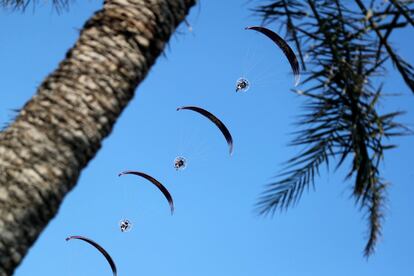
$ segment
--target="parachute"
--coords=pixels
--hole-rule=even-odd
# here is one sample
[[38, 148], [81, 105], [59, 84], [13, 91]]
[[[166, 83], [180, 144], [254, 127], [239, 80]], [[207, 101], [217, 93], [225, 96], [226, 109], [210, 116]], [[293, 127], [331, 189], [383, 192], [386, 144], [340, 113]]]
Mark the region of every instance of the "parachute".
[[121, 176], [127, 174], [131, 174], [136, 175], [142, 177], [146, 179], [152, 183], [162, 192], [164, 196], [167, 200], [169, 204], [171, 211], [171, 216], [174, 212], [174, 205], [172, 197], [168, 190], [157, 180], [151, 176], [142, 172], [134, 171], [125, 171], [123, 172], [118, 174], [118, 176]]
[[88, 238], [81, 236], [70, 236], [66, 238], [66, 241], [68, 241], [72, 239], [77, 239], [82, 240], [92, 245], [93, 246], [105, 257], [111, 268], [113, 273], [113, 276], [117, 276], [117, 269], [115, 263], [111, 257], [104, 248], [94, 241]]
[[226, 140], [229, 147], [229, 151], [230, 155], [232, 155], [233, 149], [233, 140], [231, 135], [229, 131], [225, 125], [215, 116], [211, 113], [206, 110], [199, 107], [193, 106], [185, 106], [177, 108], [177, 111], [182, 110], [191, 110], [196, 112], [199, 113], [207, 118], [215, 124], [220, 130], [224, 136]]
[[266, 28], [258, 26], [250, 26], [252, 27], [247, 27], [244, 29], [249, 30], [254, 30], [259, 32], [263, 34], [272, 40], [283, 52], [287, 58], [290, 64], [295, 77], [295, 86], [297, 86], [300, 80], [300, 71], [299, 64], [297, 58], [295, 54], [288, 44], [279, 35], [272, 31]]

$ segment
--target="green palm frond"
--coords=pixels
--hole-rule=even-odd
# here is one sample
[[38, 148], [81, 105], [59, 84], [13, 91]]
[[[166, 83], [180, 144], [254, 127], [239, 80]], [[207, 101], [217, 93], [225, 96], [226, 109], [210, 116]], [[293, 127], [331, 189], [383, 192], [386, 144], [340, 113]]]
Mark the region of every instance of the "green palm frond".
[[260, 214], [273, 214], [278, 210], [283, 210], [296, 204], [305, 190], [313, 186], [322, 164], [329, 166], [330, 162], [336, 162], [335, 169], [350, 163], [351, 167], [345, 177], [354, 181], [353, 196], [360, 207], [366, 211], [369, 231], [364, 253], [367, 257], [373, 253], [381, 231], [387, 187], [380, 174], [380, 166], [384, 156], [384, 151], [396, 147], [386, 143], [391, 137], [411, 133], [405, 126], [394, 121], [402, 112], [378, 114], [378, 103], [383, 94], [379, 78], [385, 74], [385, 62], [390, 59], [398, 70], [409, 88], [414, 92], [414, 74], [413, 67], [401, 58], [391, 46], [388, 40], [392, 31], [412, 24], [414, 1], [392, 1], [387, 4], [379, 0], [364, 1], [358, 0], [353, 3], [336, 0], [319, 1], [275, 0], [256, 9], [266, 23], [277, 22], [286, 28], [288, 40], [295, 44], [300, 57], [308, 57], [306, 76], [302, 84], [306, 89], [295, 91], [306, 99], [304, 107], [305, 113], [299, 118], [292, 146], [300, 146], [305, 149], [295, 157], [287, 161], [287, 165], [274, 183], [269, 184], [257, 203], [257, 209]]

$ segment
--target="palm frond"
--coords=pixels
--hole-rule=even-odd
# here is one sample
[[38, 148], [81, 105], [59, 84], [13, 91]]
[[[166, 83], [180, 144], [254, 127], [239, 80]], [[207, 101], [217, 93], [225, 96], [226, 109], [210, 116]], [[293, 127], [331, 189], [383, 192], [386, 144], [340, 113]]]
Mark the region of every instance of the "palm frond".
[[[31, 5], [33, 5], [33, 7], [37, 4], [39, 4], [39, 0], [0, 0], [0, 7], [7, 8], [11, 8], [15, 10], [19, 10], [24, 11]], [[50, 0], [49, 3], [50, 1], [57, 12], [68, 9], [70, 3], [74, 1], [75, 0]]]
[[336, 169], [347, 164], [351, 164], [345, 179], [354, 179], [353, 196], [358, 204], [367, 214], [369, 233], [364, 252], [365, 256], [371, 256], [381, 232], [387, 186], [380, 176], [380, 166], [384, 156], [384, 151], [396, 147], [387, 143], [388, 138], [398, 135], [405, 135], [411, 133], [406, 127], [395, 120], [402, 112], [393, 112], [386, 114], [378, 114], [378, 103], [383, 94], [383, 84], [375, 85], [385, 72], [384, 64], [389, 59], [394, 63], [409, 88], [414, 92], [414, 71], [412, 66], [399, 56], [388, 41], [393, 31], [411, 24], [413, 13], [412, 1], [393, 1], [387, 4], [374, 0], [369, 1], [368, 9], [361, 0], [356, 0], [356, 6], [339, 0], [330, 0], [318, 1], [274, 0], [254, 10], [263, 18], [265, 23], [277, 22], [287, 28], [288, 40], [296, 44], [301, 56], [308, 56], [306, 76], [302, 84], [305, 88], [296, 92], [306, 99], [304, 106], [305, 113], [300, 116], [296, 125], [299, 129], [291, 145], [305, 148], [297, 156], [287, 161], [284, 169], [275, 182], [269, 184], [257, 202], [257, 211], [262, 215], [273, 214], [278, 210], [283, 210], [296, 204], [305, 190], [313, 186], [321, 165], [336, 161]]

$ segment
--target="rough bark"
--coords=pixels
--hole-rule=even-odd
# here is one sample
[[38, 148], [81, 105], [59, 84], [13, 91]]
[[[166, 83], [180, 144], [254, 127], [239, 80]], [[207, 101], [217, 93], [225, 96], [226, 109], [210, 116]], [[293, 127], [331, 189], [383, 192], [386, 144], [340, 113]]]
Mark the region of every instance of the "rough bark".
[[54, 72], [46, 78], [33, 97], [23, 108], [14, 122], [0, 134], [0, 276], [11, 275], [41, 232], [55, 215], [63, 198], [75, 185], [81, 171], [94, 156], [100, 147], [103, 139], [108, 136], [117, 118], [133, 96], [136, 88], [146, 75], [177, 26], [184, 18], [195, 0], [106, 0], [102, 9], [94, 14], [85, 24], [79, 39]]

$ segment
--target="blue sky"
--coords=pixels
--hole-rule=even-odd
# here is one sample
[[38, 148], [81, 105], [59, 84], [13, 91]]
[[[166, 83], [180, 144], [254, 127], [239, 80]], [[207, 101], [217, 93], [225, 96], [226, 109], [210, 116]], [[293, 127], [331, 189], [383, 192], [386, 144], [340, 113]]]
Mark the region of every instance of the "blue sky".
[[[350, 198], [350, 182], [344, 182], [345, 169], [329, 173], [323, 172], [316, 182], [316, 190], [305, 194], [298, 206], [271, 219], [256, 216], [253, 207], [258, 195], [287, 160], [301, 149], [288, 147], [296, 116], [301, 112], [301, 97], [290, 92], [294, 82], [289, 65], [279, 50], [265, 38], [251, 31], [245, 31], [243, 27], [260, 23], [242, 1], [203, 1], [200, 8], [194, 8], [188, 18], [194, 29], [190, 34], [183, 25], [171, 41], [164, 57], [160, 57], [146, 79], [139, 87], [133, 100], [119, 119], [112, 134], [104, 141], [102, 149], [83, 172], [77, 186], [66, 197], [57, 215], [50, 223], [14, 275], [110, 275], [110, 270], [103, 257], [90, 246], [79, 241], [64, 242], [68, 235], [84, 235], [100, 243], [113, 257], [117, 264], [120, 275], [165, 275], [188, 276], [313, 275], [414, 275], [413, 252], [414, 243], [413, 202], [413, 137], [402, 137], [394, 140], [400, 147], [387, 153], [382, 169], [384, 177], [390, 182], [388, 210], [381, 241], [374, 256], [367, 261], [362, 255], [366, 232], [366, 222]], [[89, 16], [100, 7], [102, 1], [76, 1], [70, 10], [59, 15], [48, 5], [39, 5], [34, 13], [29, 9], [25, 14], [0, 11], [0, 74], [1, 78], [0, 123], [7, 123], [14, 115], [12, 109], [19, 108], [31, 97], [44, 78], [53, 71], [76, 40], [78, 31]], [[401, 97], [385, 97], [381, 103], [381, 110], [407, 110], [401, 121], [414, 127], [414, 97], [390, 65], [385, 88], [390, 93], [401, 93]], [[175, 112], [176, 108], [183, 105], [199, 105], [220, 117], [233, 134], [235, 147], [233, 156], [229, 156], [225, 141], [217, 129], [208, 120], [189, 111]], [[170, 216], [168, 205], [161, 193], [144, 180], [133, 176], [116, 177], [118, 173], [127, 169], [144, 171], [163, 182], [174, 198], [176, 207], [175, 216]], [[394, 34], [393, 39], [402, 56], [414, 63], [412, 28]], [[235, 82], [241, 74], [246, 74], [253, 86], [245, 93], [235, 93]], [[188, 167], [179, 173], [173, 169], [173, 159], [180, 154], [188, 159]], [[133, 221], [134, 227], [129, 233], [121, 233], [117, 224], [122, 217]]]

